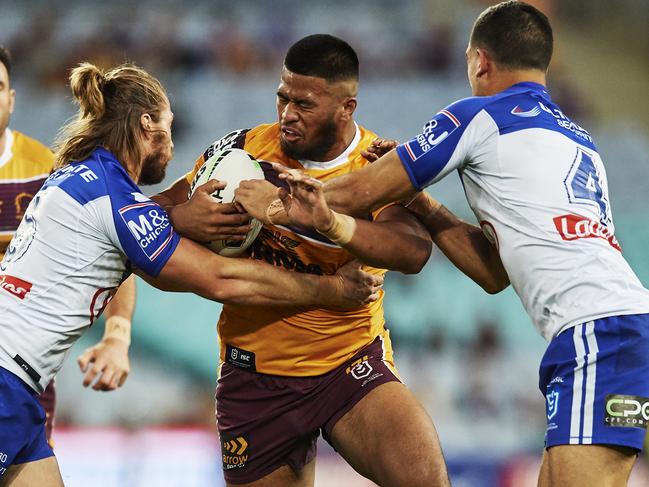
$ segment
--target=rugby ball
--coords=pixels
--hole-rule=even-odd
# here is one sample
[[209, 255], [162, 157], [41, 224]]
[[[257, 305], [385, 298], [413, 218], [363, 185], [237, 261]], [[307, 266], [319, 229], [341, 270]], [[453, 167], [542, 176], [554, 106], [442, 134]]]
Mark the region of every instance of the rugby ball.
[[[212, 179], [227, 182], [226, 187], [211, 194], [219, 203], [231, 203], [234, 199], [234, 192], [242, 180], [259, 179], [264, 179], [264, 174], [262, 168], [254, 157], [244, 150], [233, 148], [228, 148], [217, 152], [202, 165], [197, 172], [190, 186], [189, 197], [193, 194], [196, 188]], [[223, 240], [213, 241], [205, 244], [209, 249], [223, 256], [233, 257], [242, 254], [253, 242], [262, 228], [262, 223], [258, 220], [253, 218], [250, 223], [251, 227], [244, 241], [233, 241]]]

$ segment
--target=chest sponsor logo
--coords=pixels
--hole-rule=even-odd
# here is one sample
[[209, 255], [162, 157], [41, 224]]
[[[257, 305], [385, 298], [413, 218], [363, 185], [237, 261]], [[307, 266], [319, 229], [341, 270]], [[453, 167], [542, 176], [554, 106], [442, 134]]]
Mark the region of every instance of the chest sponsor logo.
[[608, 227], [598, 222], [585, 217], [573, 214], [568, 214], [552, 218], [558, 232], [561, 236], [563, 240], [570, 241], [586, 238], [600, 238], [606, 240], [612, 247], [621, 252], [621, 247], [614, 234]]
[[1, 289], [9, 293], [22, 300], [30, 292], [32, 285], [31, 283], [21, 279], [14, 276], [8, 275], [0, 275], [0, 289]]
[[246, 435], [231, 436], [221, 435], [221, 450], [222, 454], [223, 470], [227, 470], [245, 467], [250, 454], [249, 449], [249, 441]]
[[450, 112], [446, 110], [442, 110], [431, 120], [425, 125], [422, 133], [414, 140], [403, 145], [413, 161], [437, 146], [445, 140], [450, 135], [461, 126], [460, 121]]
[[14, 232], [18, 223], [23, 217], [32, 199], [41, 187], [46, 178], [44, 177], [32, 181], [20, 182], [8, 182], [0, 180], [0, 231], [9, 231]]
[[649, 398], [639, 396], [614, 394], [606, 396], [605, 416], [604, 421], [607, 426], [618, 427], [633, 427], [646, 429], [649, 422]]
[[126, 206], [118, 210], [120, 215], [130, 232], [138, 243], [140, 247], [151, 261], [155, 260], [162, 252], [164, 248], [168, 245], [172, 238], [173, 233], [171, 229], [168, 216], [164, 210], [153, 201], [133, 204]]
[[263, 260], [270, 264], [292, 271], [320, 275], [324, 274], [322, 268], [318, 263], [306, 263], [298, 253], [297, 248], [301, 243], [283, 235], [278, 232], [272, 232], [263, 227], [259, 236], [253, 243], [251, 247], [251, 257], [258, 260]]

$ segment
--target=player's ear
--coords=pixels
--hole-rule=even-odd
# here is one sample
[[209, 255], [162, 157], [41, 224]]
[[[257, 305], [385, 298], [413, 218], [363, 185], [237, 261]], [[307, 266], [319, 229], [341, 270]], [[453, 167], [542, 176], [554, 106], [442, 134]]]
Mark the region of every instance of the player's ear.
[[478, 62], [476, 66], [476, 77], [481, 77], [492, 69], [493, 61], [491, 57], [487, 51], [481, 48], [476, 48], [478, 57]]
[[140, 118], [140, 124], [141, 128], [145, 131], [151, 131], [152, 129], [152, 121], [153, 123], [151, 116], [147, 113], [143, 113]]
[[344, 101], [343, 106], [343, 117], [346, 119], [351, 119], [355, 110], [357, 106], [357, 99], [354, 97], [349, 97]]
[[9, 114], [12, 114], [14, 109], [15, 103], [15, 91], [14, 89], [10, 89], [9, 92]]

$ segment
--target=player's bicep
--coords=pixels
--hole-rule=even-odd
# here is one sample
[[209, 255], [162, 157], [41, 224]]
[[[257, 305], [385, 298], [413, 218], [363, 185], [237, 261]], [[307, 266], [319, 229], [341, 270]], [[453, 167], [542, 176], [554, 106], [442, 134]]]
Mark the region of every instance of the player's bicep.
[[[383, 209], [376, 217], [375, 222], [385, 226], [389, 231], [391, 246], [396, 250], [394, 259], [402, 265], [410, 269], [417, 269], [413, 272], [418, 272], [425, 264], [429, 258], [432, 251], [433, 243], [431, 236], [419, 219], [406, 208], [399, 204], [394, 204]], [[408, 252], [403, 252], [404, 247], [408, 249]]]
[[415, 188], [395, 149], [393, 149], [373, 163], [364, 167], [360, 172], [366, 171], [365, 179], [364, 186], [364, 190], [369, 193], [378, 194], [378, 188], [380, 188], [381, 197], [373, 197], [374, 203], [371, 208], [377, 208], [392, 202], [398, 201], [411, 195], [415, 192]]
[[414, 238], [424, 242], [433, 242], [427, 230], [417, 217], [410, 212], [407, 208], [399, 204], [395, 204], [386, 207], [378, 213], [375, 218], [375, 222], [388, 225], [405, 238]]

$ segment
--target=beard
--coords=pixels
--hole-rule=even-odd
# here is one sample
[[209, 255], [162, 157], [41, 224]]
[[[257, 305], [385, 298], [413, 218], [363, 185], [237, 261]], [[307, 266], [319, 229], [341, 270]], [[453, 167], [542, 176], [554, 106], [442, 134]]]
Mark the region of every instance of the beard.
[[299, 146], [299, 144], [290, 144], [280, 137], [280, 146], [284, 153], [289, 157], [296, 160], [310, 160], [317, 161], [322, 160], [337, 140], [337, 128], [333, 118], [331, 118], [318, 127], [317, 131], [313, 134], [313, 140], [309, 145]]
[[151, 185], [159, 183], [165, 179], [167, 163], [172, 159], [172, 154], [165, 142], [166, 134], [154, 134], [154, 142], [155, 150], [144, 158], [140, 172], [138, 184], [143, 185]]

